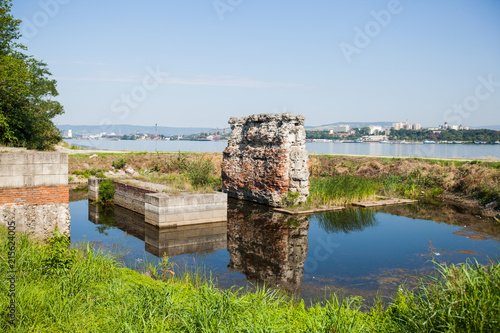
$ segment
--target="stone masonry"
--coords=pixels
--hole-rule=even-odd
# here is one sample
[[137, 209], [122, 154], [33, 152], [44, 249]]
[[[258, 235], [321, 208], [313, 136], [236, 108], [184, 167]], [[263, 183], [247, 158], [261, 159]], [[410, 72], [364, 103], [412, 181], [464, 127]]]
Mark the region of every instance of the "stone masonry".
[[237, 198], [277, 207], [283, 206], [283, 199], [289, 193], [300, 193], [296, 203], [305, 202], [309, 193], [308, 156], [305, 145], [304, 115], [282, 114], [258, 114], [240, 118], [232, 117], [229, 121], [232, 131], [228, 145], [223, 154], [222, 171], [223, 190], [231, 197]]
[[68, 175], [68, 154], [53, 152], [44, 152], [22, 151], [17, 153], [4, 152], [0, 153], [0, 224], [7, 225], [15, 221], [16, 230], [31, 233], [40, 238], [50, 237], [52, 232], [57, 228], [62, 232], [66, 232], [69, 236], [70, 228], [69, 196]]

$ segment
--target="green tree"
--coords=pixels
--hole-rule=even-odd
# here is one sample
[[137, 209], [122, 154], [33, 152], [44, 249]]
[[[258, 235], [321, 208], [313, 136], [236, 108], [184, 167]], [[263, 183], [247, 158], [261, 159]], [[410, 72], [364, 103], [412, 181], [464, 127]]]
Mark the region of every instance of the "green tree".
[[10, 0], [0, 0], [0, 142], [7, 145], [26, 147], [30, 149], [47, 150], [51, 148], [62, 139], [61, 133], [53, 123], [52, 118], [63, 113], [63, 107], [52, 99], [59, 94], [56, 89], [56, 81], [49, 79], [51, 74], [48, 69], [46, 64], [34, 58], [23, 53], [28, 49], [17, 41], [21, 36], [19, 29], [21, 21], [14, 18], [10, 13], [12, 4]]

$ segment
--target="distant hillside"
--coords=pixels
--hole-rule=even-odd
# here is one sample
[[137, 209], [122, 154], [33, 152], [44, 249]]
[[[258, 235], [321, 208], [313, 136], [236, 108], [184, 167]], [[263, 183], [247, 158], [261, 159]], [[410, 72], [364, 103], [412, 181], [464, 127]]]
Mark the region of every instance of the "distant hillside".
[[335, 123], [328, 124], [317, 126], [306, 126], [304, 127], [308, 130], [327, 130], [336, 125], [348, 125], [352, 128], [359, 128], [366, 127], [371, 125], [375, 126], [379, 126], [388, 128], [392, 127], [393, 122], [337, 122]]
[[496, 130], [500, 130], [500, 125], [485, 125], [487, 126], [472, 127], [470, 128], [477, 129], [485, 129]]
[[[59, 125], [57, 126], [65, 135], [70, 128], [73, 135], [98, 134], [103, 132], [126, 135], [124, 134], [136, 134], [137, 132], [145, 134], [155, 134], [155, 126], [118, 125], [103, 126], [95, 125]], [[212, 128], [186, 127], [166, 127], [158, 126], [158, 134], [169, 135], [188, 135], [215, 130]]]

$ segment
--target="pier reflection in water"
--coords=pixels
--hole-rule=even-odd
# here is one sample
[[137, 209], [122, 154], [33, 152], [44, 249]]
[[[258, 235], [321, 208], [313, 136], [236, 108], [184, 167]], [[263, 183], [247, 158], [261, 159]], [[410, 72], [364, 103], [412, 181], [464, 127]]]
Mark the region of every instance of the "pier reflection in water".
[[229, 269], [243, 273], [250, 280], [260, 283], [264, 282], [268, 285], [276, 285], [291, 291], [296, 291], [300, 287], [303, 280], [304, 264], [307, 256], [309, 220], [307, 216], [301, 216], [297, 217], [275, 212], [271, 209], [258, 205], [245, 202], [231, 201], [228, 212], [228, 249], [230, 256]]
[[145, 242], [145, 250], [157, 257], [168, 256], [177, 256], [185, 254], [210, 252], [227, 248], [227, 222], [219, 222], [204, 224], [166, 228], [161, 229], [146, 223], [143, 215], [119, 206], [106, 206], [91, 204], [89, 202], [89, 220], [97, 225], [98, 231], [105, 233], [106, 229], [112, 227], [117, 228]]

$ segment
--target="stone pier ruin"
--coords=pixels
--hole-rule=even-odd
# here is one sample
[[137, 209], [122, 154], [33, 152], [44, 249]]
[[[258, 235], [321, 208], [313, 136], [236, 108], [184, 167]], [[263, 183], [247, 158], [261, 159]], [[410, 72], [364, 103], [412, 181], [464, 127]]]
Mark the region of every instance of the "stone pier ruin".
[[298, 197], [294, 199], [295, 203], [302, 203], [306, 201], [309, 191], [308, 156], [305, 145], [304, 115], [282, 114], [258, 114], [240, 118], [232, 117], [229, 121], [232, 131], [228, 146], [223, 153], [222, 174], [223, 191], [228, 193], [230, 197], [251, 201], [275, 207], [282, 207], [284, 198], [293, 197], [288, 194], [298, 193]]

